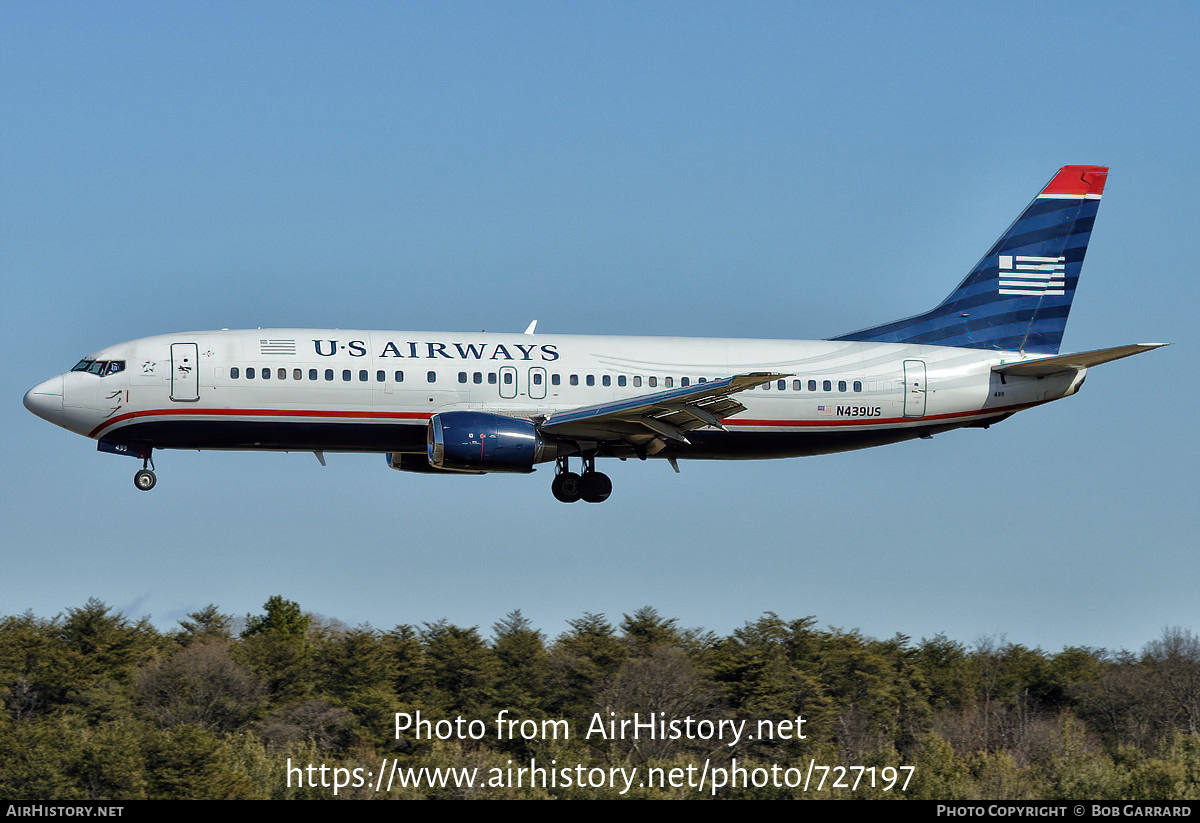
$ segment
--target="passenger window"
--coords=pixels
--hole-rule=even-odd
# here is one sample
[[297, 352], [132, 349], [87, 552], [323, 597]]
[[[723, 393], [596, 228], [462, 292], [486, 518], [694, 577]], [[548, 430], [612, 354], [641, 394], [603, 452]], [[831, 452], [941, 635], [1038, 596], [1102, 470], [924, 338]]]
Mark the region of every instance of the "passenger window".
[[376, 381], [381, 383], [386, 381], [386, 374], [384, 370], [377, 370], [376, 375]]
[[436, 372], [432, 371], [427, 371], [427, 383], [436, 383]]
[[261, 376], [263, 380], [269, 380], [271, 377], [271, 372], [269, 368], [261, 368]]
[[657, 387], [657, 377], [652, 376], [648, 378], [648, 387], [652, 388]]
[[488, 373], [487, 380], [489, 385], [495, 385], [497, 382], [497, 373]]
[[473, 384], [482, 384], [483, 380], [483, 375], [479, 372], [475, 372], [472, 376]]
[[669, 377], [669, 376], [664, 379], [664, 386], [668, 388], [673, 387], [673, 377]]
[[347, 382], [352, 381], [352, 371], [346, 369], [342, 371], [342, 381]]
[[688, 387], [690, 384], [690, 379], [687, 377], [682, 377], [680, 383], [681, 387]]
[[705, 383], [707, 382], [707, 378], [703, 377], [698, 378], [698, 383]]
[[533, 377], [533, 381], [532, 381], [534, 385], [541, 386], [543, 382], [543, 377], [541, 373], [534, 372]]
[[588, 374], [586, 377], [586, 383], [589, 387], [595, 385], [595, 379], [594, 375]]
[[627, 379], [625, 375], [620, 375], [617, 379], [617, 383], [619, 387], [625, 387], [627, 384]]
[[360, 382], [366, 382], [369, 378], [367, 370], [359, 370], [358, 374], [358, 378]]
[[251, 367], [247, 367], [246, 372], [246, 379], [255, 379], [255, 368]]
[[829, 380], [824, 380], [822, 386], [824, 391], [828, 392], [832, 390], [832, 382]]
[[781, 391], [786, 389], [786, 380], [782, 379], [777, 380], [777, 389]]
[[575, 386], [579, 385], [578, 375], [573, 374], [569, 376], [569, 382], [571, 386]]
[[297, 368], [293, 370], [293, 380], [303, 380], [303, 373], [301, 369]]
[[838, 382], [838, 392], [847, 392], [847, 382], [843, 380]]
[[802, 391], [802, 381], [799, 379], [794, 379], [793, 382], [793, 387], [792, 387], [794, 391]]
[[278, 379], [283, 380], [287, 378], [287, 372], [286, 368], [278, 368]]
[[512, 372], [503, 372], [503, 383], [506, 385], [511, 385], [513, 382], [513, 376]]
[[325, 369], [324, 374], [324, 379], [327, 381], [334, 381], [334, 371], [331, 369]]
[[551, 375], [551, 381], [552, 385], [556, 386], [560, 385], [561, 381], [561, 376], [556, 373]]
[[853, 386], [853, 392], [862, 392], [863, 385], [861, 381], [854, 381]]
[[607, 387], [611, 385], [611, 377], [608, 375], [604, 375], [602, 378], [602, 385]]
[[639, 375], [635, 375], [633, 378], [633, 387], [642, 387], [642, 377]]
[[404, 373], [401, 369], [394, 372], [394, 380], [398, 383], [403, 382], [404, 378]]
[[817, 381], [813, 380], [808, 380], [808, 391], [813, 392], [817, 391]]
[[239, 377], [240, 371], [238, 367], [231, 367], [230, 371], [230, 375], [231, 379], [238, 379]]
[[318, 369], [309, 369], [308, 374], [308, 379], [311, 381], [318, 381]]
[[466, 384], [468, 381], [468, 374], [464, 371], [458, 373], [458, 382], [461, 384]]

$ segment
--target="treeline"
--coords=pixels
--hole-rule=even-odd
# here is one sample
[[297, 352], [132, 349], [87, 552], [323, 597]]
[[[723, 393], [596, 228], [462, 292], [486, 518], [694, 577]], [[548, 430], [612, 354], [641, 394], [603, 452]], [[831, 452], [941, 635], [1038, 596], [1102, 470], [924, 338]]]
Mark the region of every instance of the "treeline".
[[[512, 786], [512, 769], [530, 766], [681, 770], [737, 765], [745, 770], [818, 766], [866, 767], [853, 791], [831, 784], [804, 788], [775, 783], [712, 788], [632, 786], [625, 797], [904, 797], [934, 799], [1200, 799], [1200, 640], [1188, 630], [1168, 629], [1138, 654], [1072, 647], [1055, 654], [995, 640], [968, 647], [944, 637], [873, 639], [854, 631], [818, 628], [814, 617], [788, 620], [769, 613], [726, 636], [682, 627], [648, 607], [624, 616], [616, 627], [602, 615], [584, 614], [551, 640], [515, 611], [492, 626], [489, 634], [441, 621], [385, 631], [315, 619], [293, 602], [273, 596], [260, 614], [237, 620], [209, 605], [166, 634], [94, 600], [49, 620], [29, 613], [0, 620], [0, 798], [7, 800], [114, 800], [148, 798], [327, 798], [333, 788], [304, 785], [289, 767], [324, 766], [373, 774], [397, 768], [476, 768], [510, 776], [491, 785], [410, 786], [376, 794], [374, 782], [339, 789], [340, 798], [479, 797], [618, 797], [620, 786]], [[627, 720], [635, 713], [664, 720], [750, 721], [803, 721], [804, 739], [704, 739], [696, 734], [673, 740], [585, 735], [593, 719]], [[416, 716], [479, 721], [486, 734], [440, 740], [394, 730], [395, 713]], [[498, 737], [495, 719], [504, 710], [506, 720], [567, 720], [569, 736], [529, 722]], [[914, 767], [907, 791], [885, 791], [882, 768]]]

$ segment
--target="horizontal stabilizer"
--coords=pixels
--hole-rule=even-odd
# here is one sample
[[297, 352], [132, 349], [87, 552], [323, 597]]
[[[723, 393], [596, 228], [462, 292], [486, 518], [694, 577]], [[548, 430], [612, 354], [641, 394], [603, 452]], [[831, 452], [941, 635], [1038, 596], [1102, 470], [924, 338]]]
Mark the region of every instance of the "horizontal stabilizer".
[[1030, 377], [1051, 375], [1067, 371], [1086, 368], [1120, 359], [1161, 347], [1168, 344], [1156, 343], [1152, 344], [1142, 343], [1089, 351], [994, 366], [992, 370], [997, 373], [1006, 375]]

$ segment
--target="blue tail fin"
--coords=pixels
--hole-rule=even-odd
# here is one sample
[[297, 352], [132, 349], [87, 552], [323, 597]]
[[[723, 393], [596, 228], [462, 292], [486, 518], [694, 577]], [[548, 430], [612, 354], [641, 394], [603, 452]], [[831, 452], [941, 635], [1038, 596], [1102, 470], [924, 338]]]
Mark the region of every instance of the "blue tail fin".
[[911, 343], [1057, 354], [1059, 348], [1108, 171], [1104, 166], [1064, 166], [955, 289], [941, 304], [924, 314], [836, 337], [832, 340]]

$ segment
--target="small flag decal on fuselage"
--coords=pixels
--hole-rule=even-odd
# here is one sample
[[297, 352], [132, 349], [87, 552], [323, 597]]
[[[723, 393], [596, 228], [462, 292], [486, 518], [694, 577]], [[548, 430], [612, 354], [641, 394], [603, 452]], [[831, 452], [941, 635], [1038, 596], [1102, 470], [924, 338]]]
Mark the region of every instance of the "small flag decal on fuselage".
[[1065, 286], [1065, 257], [1052, 257], [999, 255], [999, 295], [1063, 295]]
[[292, 355], [296, 354], [296, 343], [294, 339], [260, 339], [260, 353], [263, 355]]

